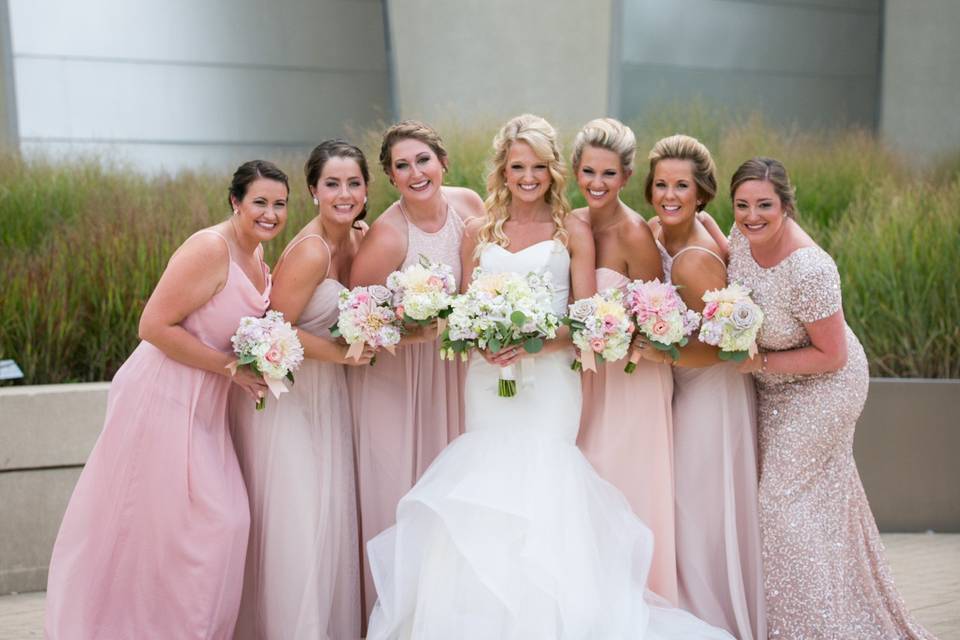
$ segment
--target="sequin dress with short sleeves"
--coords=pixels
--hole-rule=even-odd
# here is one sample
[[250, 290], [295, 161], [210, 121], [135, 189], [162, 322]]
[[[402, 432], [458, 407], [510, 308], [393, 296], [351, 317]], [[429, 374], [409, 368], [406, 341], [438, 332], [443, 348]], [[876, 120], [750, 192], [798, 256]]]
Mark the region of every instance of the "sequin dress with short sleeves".
[[[853, 459], [854, 428], [866, 398], [869, 379], [866, 356], [854, 333], [846, 326], [848, 363], [836, 372], [807, 375], [757, 374], [760, 469], [760, 512], [769, 638], [815, 638], [872, 640], [933, 637], [912, 620], [895, 587], [878, 532]], [[765, 317], [758, 341], [761, 350], [782, 351], [811, 345], [804, 324], [827, 318], [841, 309], [840, 277], [832, 258], [816, 245], [799, 249], [771, 268], [762, 268], [752, 257], [748, 240], [735, 227], [730, 236], [729, 279], [750, 288]]]

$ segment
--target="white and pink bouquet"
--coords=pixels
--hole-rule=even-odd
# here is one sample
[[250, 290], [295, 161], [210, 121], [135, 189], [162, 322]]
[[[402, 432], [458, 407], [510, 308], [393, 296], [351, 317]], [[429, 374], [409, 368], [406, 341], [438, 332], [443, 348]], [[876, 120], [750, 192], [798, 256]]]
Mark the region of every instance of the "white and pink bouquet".
[[[442, 358], [453, 359], [458, 353], [464, 361], [470, 349], [485, 349], [496, 353], [507, 346], [520, 345], [529, 353], [537, 353], [542, 349], [545, 339], [555, 338], [560, 322], [552, 307], [554, 289], [549, 274], [540, 275], [532, 272], [525, 275], [513, 272], [485, 273], [478, 268], [474, 272], [472, 282], [464, 294], [455, 298], [447, 327], [441, 337], [440, 353]], [[513, 365], [501, 368], [498, 392], [499, 397], [513, 397], [517, 391], [515, 371]]]
[[702, 297], [706, 304], [702, 313], [703, 319], [699, 334], [700, 341], [720, 348], [719, 356], [721, 360], [729, 360], [740, 362], [749, 357], [753, 357], [758, 352], [756, 339], [764, 318], [762, 310], [750, 297], [750, 290], [735, 282], [723, 289], [708, 291]]
[[418, 263], [411, 264], [401, 271], [395, 271], [388, 276], [386, 284], [392, 295], [392, 302], [396, 313], [405, 323], [424, 325], [438, 319], [438, 335], [444, 330], [447, 316], [451, 313], [457, 286], [452, 267], [446, 264], [433, 262], [421, 254]]
[[[335, 337], [343, 337], [349, 346], [347, 356], [359, 360], [365, 344], [377, 348], [384, 348], [392, 354], [401, 337], [401, 321], [391, 304], [392, 295], [389, 289], [381, 285], [372, 285], [366, 287], [360, 286], [340, 291], [338, 304], [339, 314], [337, 322], [331, 329], [331, 334]], [[375, 357], [370, 364], [374, 364]]]
[[[284, 378], [294, 382], [293, 373], [303, 361], [304, 353], [296, 331], [289, 323], [285, 321], [281, 312], [270, 310], [264, 317], [258, 318], [248, 316], [241, 318], [239, 326], [231, 341], [237, 359], [227, 367], [234, 373], [239, 366], [248, 366], [256, 373], [262, 377], [275, 398], [288, 391], [283, 382]], [[265, 407], [265, 398], [260, 398], [255, 406], [258, 411]]]
[[[685, 346], [688, 341], [687, 337], [696, 330], [700, 320], [699, 314], [687, 308], [674, 285], [656, 279], [651, 281], [634, 281], [627, 285], [625, 304], [628, 312], [635, 321], [637, 331], [646, 337], [655, 348], [668, 352], [675, 360], [679, 359], [679, 347]], [[624, 369], [630, 374], [635, 370], [639, 356], [635, 353]]]
[[580, 349], [580, 358], [574, 361], [571, 366], [574, 370], [596, 371], [596, 362], [612, 362], [625, 357], [628, 351], [635, 326], [628, 316], [623, 303], [623, 294], [618, 288], [609, 288], [590, 297], [578, 300], [569, 306], [569, 316], [562, 321], [571, 327], [572, 342]]

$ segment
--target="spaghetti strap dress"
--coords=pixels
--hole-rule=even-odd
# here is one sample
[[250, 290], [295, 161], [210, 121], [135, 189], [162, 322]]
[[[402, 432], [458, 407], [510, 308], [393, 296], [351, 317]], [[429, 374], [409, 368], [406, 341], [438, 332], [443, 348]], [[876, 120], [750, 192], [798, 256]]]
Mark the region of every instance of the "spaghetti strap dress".
[[[71, 497], [52, 553], [46, 602], [45, 634], [49, 639], [160, 638], [227, 640], [232, 637], [240, 600], [249, 523], [247, 494], [227, 425], [229, 378], [177, 362], [152, 344], [142, 341], [114, 376], [111, 384], [104, 426]], [[259, 292], [231, 256], [225, 287], [181, 322], [183, 328], [211, 348], [232, 353], [230, 340], [243, 316], [262, 316], [269, 303], [270, 277], [259, 250], [266, 289]]]
[[[295, 375], [295, 383], [278, 400], [270, 396], [263, 411], [255, 411], [253, 401], [238, 390], [231, 393], [230, 422], [250, 500], [251, 525], [242, 598], [235, 640], [268, 638], [349, 640], [360, 637], [359, 560], [355, 552], [358, 533], [351, 416], [343, 365], [305, 358]], [[329, 276], [329, 267], [297, 320], [298, 329], [327, 339], [338, 314], [338, 296], [344, 285]], [[309, 233], [288, 246], [278, 263], [297, 245], [310, 237], [326, 244], [321, 236]]]
[[[739, 372], [734, 362], [699, 368], [674, 367], [674, 394], [673, 398], [677, 575], [680, 606], [709, 623], [725, 629], [740, 640], [763, 640], [767, 638], [759, 523], [756, 413], [756, 397], [752, 377]], [[704, 247], [688, 246], [671, 256], [658, 240], [665, 276], [670, 280], [673, 263], [684, 253], [690, 251], [706, 252], [722, 263], [722, 258]]]
[[[362, 557], [364, 580], [363, 584], [364, 618], [368, 616], [376, 599], [372, 576], [363, 550], [370, 539], [394, 524], [396, 508], [401, 497], [408, 492], [439, 453], [455, 438], [463, 432], [462, 363], [440, 360], [438, 340], [397, 348], [395, 356], [381, 350], [374, 366], [351, 367], [348, 375], [354, 424], [360, 517], [360, 546], [356, 553]], [[463, 221], [453, 209], [448, 207], [446, 219], [440, 230], [430, 233], [418, 228], [403, 212], [408, 232], [407, 252], [401, 269], [417, 262], [422, 254], [432, 261], [451, 265], [459, 288], [461, 271], [460, 248], [464, 230]]]

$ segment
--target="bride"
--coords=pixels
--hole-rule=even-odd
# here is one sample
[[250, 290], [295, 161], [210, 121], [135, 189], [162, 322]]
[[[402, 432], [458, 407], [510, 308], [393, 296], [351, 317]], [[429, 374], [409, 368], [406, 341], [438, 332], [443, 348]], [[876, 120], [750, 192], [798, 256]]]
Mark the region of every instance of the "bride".
[[[573, 353], [568, 334], [562, 334], [533, 357], [518, 347], [471, 355], [465, 386], [466, 433], [446, 448], [397, 507], [397, 524], [370, 541], [367, 551], [379, 599], [370, 619], [367, 639], [553, 640], [558, 639], [731, 638], [682, 611], [672, 608], [645, 588], [654, 541], [649, 530], [635, 517], [623, 496], [597, 475], [575, 445], [581, 409], [580, 379], [570, 368]], [[494, 167], [489, 176], [485, 218], [468, 223], [461, 251], [464, 289], [478, 265], [486, 272], [551, 273], [555, 288], [554, 311], [564, 316], [571, 287], [575, 299], [594, 294], [594, 246], [588, 225], [569, 215], [562, 164], [553, 126], [537, 116], [523, 115], [510, 120], [494, 139]], [[498, 398], [499, 368], [516, 362], [519, 372], [516, 397]]]

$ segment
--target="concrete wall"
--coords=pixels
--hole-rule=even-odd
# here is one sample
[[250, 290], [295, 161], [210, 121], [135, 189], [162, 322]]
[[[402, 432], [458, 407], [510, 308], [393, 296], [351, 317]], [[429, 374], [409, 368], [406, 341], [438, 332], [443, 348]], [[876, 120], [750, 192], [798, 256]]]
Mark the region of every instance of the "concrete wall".
[[[95, 443], [104, 419], [108, 383], [0, 388], [0, 593], [44, 589], [49, 556], [63, 513], [84, 461]], [[883, 531], [960, 531], [960, 466], [955, 464], [956, 451], [960, 451], [960, 381], [919, 381], [873, 380], [866, 408], [858, 426], [855, 449], [858, 466], [878, 524]]]
[[49, 385], [0, 388], [0, 594], [41, 589], [45, 587], [50, 554], [64, 511], [77, 479], [102, 427], [109, 383]]
[[885, 0], [881, 122], [881, 133], [890, 143], [903, 150], [932, 159], [942, 153], [960, 151], [960, 118], [957, 114], [957, 106], [960, 101], [960, 39], [957, 32], [960, 27], [960, 3], [955, 0]]
[[611, 37], [614, 0], [536, 2], [509, 0], [459, 0], [455, 2], [437, 2], [433, 0], [387, 0], [392, 72], [397, 112], [400, 118], [418, 118], [432, 123], [453, 119], [501, 121], [527, 111], [543, 116], [565, 129], [578, 127], [591, 118], [609, 115]]
[[8, 0], [21, 146], [27, 153], [104, 153], [148, 169], [174, 169], [201, 165], [232, 166], [237, 161], [287, 150], [301, 151], [326, 137], [342, 134], [346, 125], [368, 126], [389, 113], [388, 79], [381, 2], [377, 0], [283, 0], [269, 4], [254, 0], [171, 0], [160, 3], [128, 2], [124, 0]]
[[17, 149], [19, 143], [16, 111], [15, 90], [15, 85], [13, 73], [13, 59], [8, 4], [7, 0], [0, 0], [0, 149]]
[[618, 94], [620, 117], [632, 119], [668, 105], [681, 104], [699, 98], [709, 105], [719, 105], [731, 110], [760, 111], [772, 121], [816, 126], [846, 124], [875, 127], [879, 92], [880, 0], [671, 0], [623, 0], [622, 41]]

